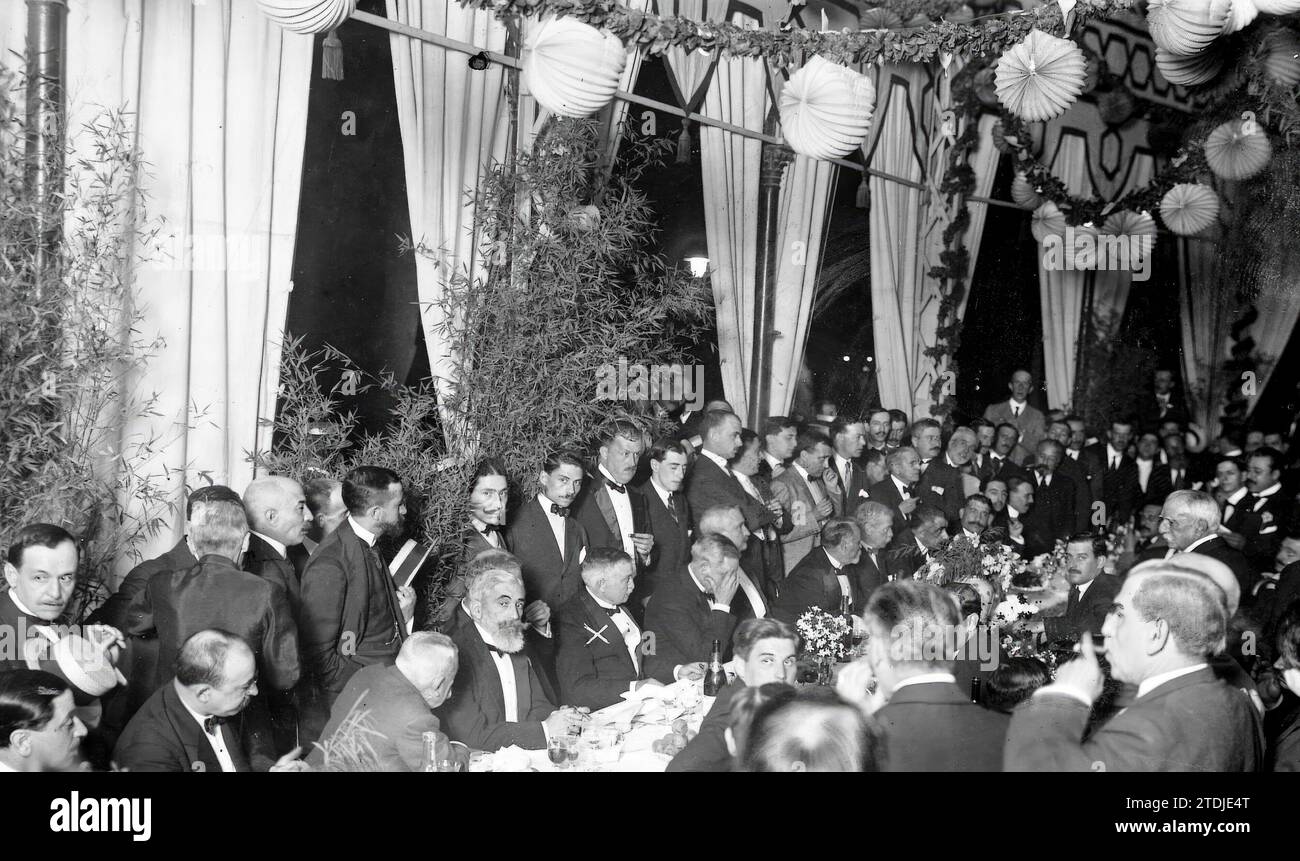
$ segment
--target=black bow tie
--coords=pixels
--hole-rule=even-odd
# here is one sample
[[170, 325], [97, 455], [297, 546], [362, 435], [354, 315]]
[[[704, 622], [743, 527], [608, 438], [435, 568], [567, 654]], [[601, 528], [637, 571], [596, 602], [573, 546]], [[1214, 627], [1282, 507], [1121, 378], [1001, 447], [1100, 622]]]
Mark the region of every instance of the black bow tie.
[[482, 531], [481, 529], [482, 534], [487, 535], [493, 532], [502, 533], [504, 528], [498, 524], [484, 524]]
[[563, 517], [568, 517], [570, 509], [567, 506], [563, 507], [553, 503], [550, 508], [550, 513]]
[[617, 615], [622, 611], [621, 607], [606, 607], [602, 606], [602, 608], [611, 618]]
[[511, 653], [494, 645], [485, 643], [485, 644], [489, 651], [499, 655], [505, 656], [509, 656]]
[[609, 489], [624, 494], [628, 493], [625, 485], [616, 483], [612, 481], [607, 481], [606, 484]]
[[809, 481], [814, 482], [820, 483], [824, 483], [824, 477], [821, 475], [817, 475], [809, 474]]
[[910, 496], [915, 495], [916, 491], [916, 483], [904, 485], [904, 491]]
[[218, 727], [226, 722], [226, 718], [218, 716], [209, 716], [204, 719], [203, 728], [207, 734], [215, 737], [218, 733]]

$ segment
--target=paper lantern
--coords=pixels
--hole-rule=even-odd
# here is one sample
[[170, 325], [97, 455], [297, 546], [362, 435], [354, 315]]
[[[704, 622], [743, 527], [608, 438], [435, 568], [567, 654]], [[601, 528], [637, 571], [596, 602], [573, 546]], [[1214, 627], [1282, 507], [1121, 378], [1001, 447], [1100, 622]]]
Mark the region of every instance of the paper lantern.
[[1274, 15], [1286, 15], [1291, 14], [1300, 10], [1300, 0], [1253, 0], [1254, 4], [1259, 11]]
[[1266, 132], [1254, 119], [1229, 121], [1215, 128], [1206, 139], [1204, 146], [1206, 162], [1216, 175], [1229, 180], [1246, 179], [1261, 172], [1272, 158], [1272, 150]]
[[1148, 30], [1156, 45], [1176, 54], [1194, 54], [1207, 48], [1223, 31], [1231, 11], [1231, 0], [1149, 0], [1147, 15]]
[[1265, 42], [1267, 49], [1263, 64], [1264, 69], [1269, 78], [1287, 88], [1293, 88], [1300, 84], [1300, 40], [1291, 30], [1277, 30], [1270, 33]]
[[1174, 186], [1163, 197], [1160, 206], [1161, 219], [1172, 232], [1181, 235], [1193, 235], [1204, 230], [1217, 220], [1220, 205], [1218, 197], [1212, 189], [1196, 183], [1182, 183]]
[[1014, 202], [1027, 209], [1037, 209], [1042, 203], [1042, 199], [1024, 172], [1018, 172], [1013, 179], [1010, 192]]
[[1229, 34], [1242, 30], [1253, 21], [1259, 15], [1259, 7], [1251, 0], [1231, 0], [1230, 11], [1224, 26], [1223, 34]]
[[[1118, 250], [1120, 254], [1127, 254], [1127, 264], [1133, 269], [1142, 268], [1143, 263], [1150, 255], [1154, 247], [1157, 231], [1154, 218], [1147, 212], [1137, 212], [1122, 210], [1109, 216], [1104, 223], [1102, 233], [1108, 236], [1123, 237], [1123, 243]], [[1109, 248], [1115, 248], [1114, 244], [1102, 243]], [[1108, 255], [1116, 252], [1108, 251]]]
[[998, 61], [995, 75], [997, 95], [1002, 104], [1022, 119], [1030, 121], [1043, 121], [1060, 115], [1072, 104], [1081, 92], [1084, 79], [1085, 63], [1082, 51], [1071, 41], [1055, 37], [1035, 29], [1021, 42], [1007, 50]]
[[1055, 203], [1048, 201], [1043, 203], [1036, 209], [1031, 217], [1031, 232], [1037, 241], [1042, 242], [1050, 235], [1062, 235], [1066, 227], [1065, 217]]
[[335, 29], [350, 17], [356, 11], [357, 0], [256, 0], [263, 14], [279, 26], [292, 32], [304, 34], [315, 34]]
[[881, 7], [864, 10], [859, 17], [859, 30], [888, 29], [896, 29], [903, 27], [903, 22], [900, 16], [894, 11]]
[[786, 142], [796, 153], [819, 159], [843, 158], [858, 148], [867, 135], [874, 107], [875, 89], [869, 77], [815, 55], [809, 62], [792, 74], [781, 93], [779, 109], [781, 124]]
[[1136, 105], [1130, 93], [1122, 86], [1121, 86], [1113, 90], [1100, 94], [1097, 99], [1098, 114], [1107, 125], [1122, 125], [1133, 115]]
[[571, 117], [585, 117], [593, 115], [613, 99], [627, 58], [626, 51], [619, 38], [570, 17], [560, 18], [546, 18], [528, 39], [522, 65], [525, 85], [540, 105], [556, 115]]
[[1156, 64], [1163, 77], [1171, 83], [1183, 86], [1191, 86], [1201, 84], [1214, 78], [1223, 68], [1223, 54], [1213, 48], [1196, 54], [1188, 55], [1174, 54], [1162, 48], [1156, 47]]

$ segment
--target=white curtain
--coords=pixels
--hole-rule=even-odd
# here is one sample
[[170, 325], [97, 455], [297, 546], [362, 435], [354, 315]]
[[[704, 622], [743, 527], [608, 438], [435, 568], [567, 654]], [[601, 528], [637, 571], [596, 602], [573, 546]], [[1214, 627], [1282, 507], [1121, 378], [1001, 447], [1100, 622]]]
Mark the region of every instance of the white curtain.
[[[1000, 154], [992, 140], [992, 132], [999, 120], [994, 114], [981, 115], [978, 125], [978, 144], [969, 157], [969, 165], [973, 171], [975, 180], [972, 196], [989, 198], [996, 177]], [[966, 290], [957, 309], [957, 317], [963, 317], [968, 299], [982, 241], [982, 237], [989, 204], [968, 201], [966, 205], [970, 218], [970, 224], [964, 235], [964, 246], [969, 255], [969, 264], [966, 279]]]
[[[417, 289], [431, 370], [444, 402], [458, 380], [458, 357], [454, 355], [449, 334], [453, 326], [439, 305], [457, 272], [473, 280], [483, 272], [484, 262], [474, 228], [474, 195], [491, 164], [505, 160], [509, 138], [509, 110], [503, 87], [504, 68], [491, 63], [485, 71], [470, 70], [463, 55], [405, 36], [391, 34], [390, 39], [413, 241], [424, 243], [430, 254], [416, 254]], [[506, 28], [489, 12], [464, 9], [454, 0], [387, 0], [388, 18], [497, 52], [505, 52]], [[459, 419], [444, 408], [442, 416], [450, 445], [458, 445]]]
[[[1038, 265], [1047, 395], [1050, 407], [1063, 407], [1072, 401], [1076, 367], [1076, 354], [1084, 288], [1089, 273], [1073, 270], [1045, 270], [1039, 242]], [[1070, 194], [1087, 195], [1092, 190], [1087, 175], [1087, 150], [1085, 138], [1078, 135], [1064, 135], [1055, 158], [1048, 166], [1052, 173], [1064, 182]]]
[[1230, 355], [1230, 332], [1235, 309], [1225, 296], [1219, 268], [1219, 251], [1215, 242], [1194, 239], [1176, 239], [1182, 352], [1182, 367], [1191, 421], [1205, 430], [1208, 442], [1220, 434], [1220, 416], [1229, 380], [1224, 379], [1222, 365]]
[[[605, 146], [604, 153], [607, 165], [611, 166], [616, 161], [621, 140], [621, 131], [623, 123], [632, 105], [622, 99], [616, 98], [600, 114], [604, 123], [605, 135]], [[646, 51], [644, 47], [638, 44], [628, 45], [627, 63], [620, 78], [619, 90], [630, 93], [635, 86]], [[634, 11], [643, 12], [648, 10], [651, 0], [626, 0], [622, 5]]]

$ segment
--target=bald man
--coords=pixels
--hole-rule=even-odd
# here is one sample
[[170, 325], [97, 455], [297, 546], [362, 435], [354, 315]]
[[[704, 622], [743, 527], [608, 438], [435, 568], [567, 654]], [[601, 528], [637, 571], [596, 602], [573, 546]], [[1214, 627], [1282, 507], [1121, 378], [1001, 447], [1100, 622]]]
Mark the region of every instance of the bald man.
[[295, 621], [299, 612], [301, 575], [309, 556], [302, 545], [313, 520], [302, 486], [298, 482], [284, 476], [263, 476], [249, 484], [243, 495], [243, 503], [251, 531], [248, 549], [244, 557], [244, 569], [282, 588], [287, 596]]

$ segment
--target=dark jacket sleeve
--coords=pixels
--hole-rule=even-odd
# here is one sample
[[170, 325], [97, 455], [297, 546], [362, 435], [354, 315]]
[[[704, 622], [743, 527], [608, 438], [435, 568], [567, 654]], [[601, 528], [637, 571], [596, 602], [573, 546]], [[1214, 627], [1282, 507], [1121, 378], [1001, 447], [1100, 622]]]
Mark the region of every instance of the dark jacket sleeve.
[[125, 615], [125, 626], [122, 632], [128, 636], [139, 637], [155, 636], [156, 632], [152, 610], [152, 595], [149, 587], [152, 577], [144, 580], [143, 585], [134, 594]]
[[660, 603], [652, 596], [647, 610], [646, 629], [652, 636], [650, 653], [646, 655], [645, 668], [647, 675], [667, 684], [674, 681], [673, 670], [678, 665], [708, 660], [712, 639], [718, 639], [724, 646], [730, 641], [736, 622], [732, 614], [718, 610], [711, 610], [704, 628], [700, 628], [695, 608], [679, 600], [675, 594]]
[[[145, 590], [152, 575], [158, 569], [150, 562], [144, 562], [130, 570], [113, 594], [87, 618], [87, 624], [108, 624], [127, 634], [128, 628], [129, 611], [141, 593]], [[152, 618], [147, 623], [146, 630], [152, 630]]]
[[267, 685], [278, 691], [288, 691], [296, 685], [300, 676], [299, 653], [297, 630], [285, 590], [275, 584], [269, 584], [269, 604], [266, 610], [263, 640], [261, 645]]
[[728, 750], [725, 739], [725, 731], [731, 724], [731, 696], [720, 696], [704, 719], [698, 733], [669, 763], [666, 770], [670, 772], [726, 772], [731, 770], [733, 760]]
[[150, 718], [147, 723], [132, 724], [124, 734], [114, 752], [113, 760], [119, 768], [131, 772], [183, 773], [190, 771], [190, 763], [184, 762], [184, 752], [167, 743], [163, 734], [157, 731]]
[[[546, 746], [545, 734], [540, 720], [515, 722], [492, 720], [485, 714], [476, 696], [477, 688], [476, 669], [462, 663], [451, 695], [441, 711], [443, 722], [450, 738], [476, 749], [492, 751], [512, 745], [527, 749], [540, 749]], [[538, 710], [535, 704], [533, 711]]]
[[356, 631], [346, 632], [341, 629], [346, 596], [347, 578], [340, 562], [332, 558], [313, 559], [304, 575], [302, 590], [301, 632], [301, 649], [304, 663], [326, 691], [341, 691], [348, 677], [363, 665], [353, 657], [360, 633]]
[[1138, 769], [1160, 755], [1162, 734], [1159, 727], [1146, 721], [1137, 722], [1125, 721], [1118, 730], [1113, 722], [1100, 732], [1083, 741], [1090, 712], [1090, 708], [1071, 696], [1060, 694], [1033, 696], [1013, 713], [1004, 751], [1004, 770], [1042, 772], [1073, 771], [1126, 771]]

